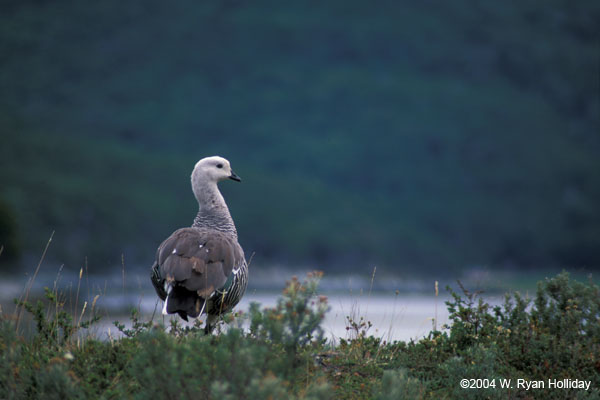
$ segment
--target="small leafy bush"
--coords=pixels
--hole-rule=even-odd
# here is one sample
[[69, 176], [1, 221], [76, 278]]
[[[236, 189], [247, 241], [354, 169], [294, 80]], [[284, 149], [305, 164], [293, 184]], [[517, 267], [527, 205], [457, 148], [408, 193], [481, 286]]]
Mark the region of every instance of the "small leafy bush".
[[0, 320], [0, 398], [7, 399], [35, 398], [46, 399], [75, 399], [84, 398], [85, 394], [78, 385], [78, 379], [70, 370], [70, 364], [73, 357], [72, 351], [76, 348], [73, 342], [74, 336], [78, 330], [87, 328], [99, 319], [95, 314], [88, 320], [84, 321], [80, 318], [78, 322], [63, 308], [65, 303], [58, 293], [45, 287], [45, 298], [50, 304], [46, 305], [39, 299], [35, 304], [28, 301], [16, 301], [17, 306], [21, 307], [31, 315], [36, 328], [36, 335], [28, 340], [19, 336], [12, 322]]
[[409, 375], [405, 369], [400, 369], [396, 370], [388, 370], [384, 372], [378, 389], [373, 396], [374, 400], [395, 400], [399, 399], [408, 400], [414, 400], [423, 398], [424, 392], [424, 388], [421, 382], [417, 379], [409, 376]]
[[[311, 363], [309, 359], [311, 346], [319, 346], [322, 333], [320, 325], [326, 310], [326, 298], [316, 298], [316, 290], [320, 274], [312, 274], [304, 284], [294, 278], [287, 286], [275, 307], [262, 310], [254, 303], [249, 312], [250, 326], [249, 333], [241, 328], [243, 321], [239, 321], [237, 326], [231, 326], [221, 335], [204, 335], [201, 330], [194, 329], [184, 335], [177, 328], [169, 333], [162, 327], [133, 332], [130, 336], [136, 338], [144, 351], [136, 352], [127, 370], [133, 379], [123, 383], [123, 391], [136, 398], [144, 399], [155, 396], [172, 399], [246, 399], [306, 398], [323, 399], [330, 398], [330, 391], [327, 384], [310, 377]], [[305, 371], [308, 363], [309, 374]]]
[[[487, 347], [480, 344], [476, 344], [466, 349], [459, 355], [453, 356], [440, 365], [440, 369], [447, 385], [446, 390], [453, 398], [470, 399], [503, 399], [507, 397], [507, 393], [503, 393], [500, 387], [500, 379], [505, 377], [498, 372], [502, 367], [501, 360], [496, 347], [494, 345]], [[462, 379], [479, 379], [483, 381], [487, 381], [486, 385], [478, 388], [462, 388], [459, 383]], [[493, 381], [492, 385], [488, 384]]]
[[306, 282], [302, 283], [295, 277], [288, 283], [277, 303], [275, 308], [266, 308], [261, 311], [259, 305], [255, 303], [251, 304], [250, 311], [250, 335], [262, 342], [269, 343], [282, 348], [286, 356], [286, 360], [282, 366], [289, 374], [302, 362], [298, 357], [302, 349], [303, 354], [313, 346], [319, 346], [323, 343], [323, 331], [320, 325], [328, 308], [326, 296], [317, 296], [318, 283], [323, 273], [310, 273]]
[[[53, 291], [46, 287], [44, 288], [46, 300], [51, 304], [49, 308], [39, 299], [35, 304], [28, 301], [15, 301], [17, 306], [21, 307], [31, 314], [35, 323], [37, 329], [37, 333], [35, 339], [40, 345], [53, 346], [59, 346], [67, 343], [77, 331], [88, 328], [101, 318], [97, 315], [93, 314], [90, 319], [75, 321], [72, 315], [64, 309], [65, 301], [57, 291]], [[82, 314], [86, 310], [84, 308]]]
[[[209, 336], [191, 335], [179, 339], [159, 329], [140, 335], [139, 340], [142, 351], [136, 353], [129, 366], [129, 374], [133, 377], [133, 381], [123, 382], [123, 391], [135, 398], [143, 399], [155, 397], [173, 399], [218, 399], [229, 398], [234, 399], [305, 398], [300, 394], [294, 393], [294, 382], [288, 381], [286, 371], [277, 360], [285, 358], [285, 353], [257, 341], [236, 328], [232, 328], [220, 336]], [[303, 388], [308, 393], [322, 392], [318, 389], [321, 385], [317, 383]]]
[[[428, 337], [417, 342], [401, 343], [392, 346], [399, 355], [392, 364], [407, 367], [410, 374], [426, 382], [428, 392], [436, 396], [446, 396], [466, 398], [506, 398], [506, 389], [460, 389], [459, 384], [460, 379], [486, 378], [498, 382], [498, 378], [536, 380], [575, 378], [592, 381], [591, 388], [589, 395], [600, 396], [600, 290], [597, 285], [578, 282], [570, 279], [569, 274], [565, 272], [539, 283], [534, 300], [523, 298], [519, 293], [505, 294], [504, 305], [492, 307], [477, 297], [478, 293], [472, 293], [463, 288], [463, 296], [451, 291], [452, 299], [447, 304], [450, 315], [450, 322], [443, 332], [433, 330]], [[515, 389], [512, 393], [541, 399], [564, 398], [562, 391], [544, 389], [525, 393], [525, 389]]]
[[[139, 310], [132, 308], [130, 316], [131, 328], [127, 328], [124, 324], [117, 321], [112, 322], [114, 325], [125, 337], [132, 338], [146, 331], [152, 327], [152, 321], [140, 321]], [[176, 324], [173, 329], [177, 329], [180, 325]]]

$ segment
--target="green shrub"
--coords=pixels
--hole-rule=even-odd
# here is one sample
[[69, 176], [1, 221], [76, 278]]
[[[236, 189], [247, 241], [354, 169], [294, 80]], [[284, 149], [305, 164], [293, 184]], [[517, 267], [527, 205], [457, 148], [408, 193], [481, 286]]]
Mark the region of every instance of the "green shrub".
[[194, 329], [183, 336], [177, 326], [168, 333], [160, 327], [133, 334], [143, 351], [137, 352], [131, 361], [128, 373], [133, 377], [132, 381], [124, 383], [124, 391], [139, 399], [157, 396], [161, 398], [186, 399], [195, 398], [218, 399], [308, 398], [323, 399], [330, 397], [330, 392], [324, 384], [309, 377], [305, 368], [310, 361], [310, 347], [320, 345], [322, 333], [320, 325], [326, 310], [326, 298], [315, 298], [319, 274], [311, 276], [304, 284], [295, 279], [288, 284], [275, 308], [261, 310], [257, 304], [253, 304], [249, 312], [250, 328], [248, 334], [239, 327], [243, 321], [238, 321], [238, 326], [230, 326], [222, 335], [206, 336], [198, 329]]
[[313, 345], [318, 346], [323, 343], [323, 331], [320, 325], [328, 308], [326, 296], [316, 296], [318, 283], [322, 273], [310, 273], [307, 282], [301, 283], [294, 276], [283, 291], [283, 296], [278, 299], [276, 307], [272, 308], [267, 308], [261, 311], [257, 303], [250, 304], [250, 334], [255, 338], [282, 347], [285, 352], [287, 359], [282, 367], [290, 373], [303, 361], [298, 358], [300, 350], [304, 353]]
[[[459, 385], [460, 379], [480, 378], [495, 379], [498, 384], [498, 378], [536, 380], [574, 378], [592, 381], [590, 395], [600, 396], [600, 293], [599, 286], [570, 280], [568, 273], [564, 272], [555, 277], [538, 283], [537, 293], [533, 302], [517, 293], [507, 294], [503, 305], [493, 307], [463, 288], [464, 297], [451, 291], [452, 299], [447, 304], [451, 319], [444, 332], [432, 331], [428, 337], [417, 342], [396, 344], [392, 346], [399, 356], [392, 364], [407, 367], [411, 374], [425, 381], [429, 391], [437, 396], [447, 395], [464, 398], [483, 396], [489, 398], [505, 398], [507, 389], [478, 389], [462, 390]], [[527, 392], [523, 389], [515, 389], [514, 393], [535, 398], [563, 398], [564, 392], [547, 389]]]
[[[155, 397], [173, 399], [219, 399], [226, 398], [237, 399], [254, 398], [258, 399], [277, 398], [305, 398], [295, 393], [294, 383], [286, 380], [287, 374], [277, 359], [285, 359], [285, 354], [277, 348], [257, 341], [236, 328], [231, 328], [221, 335], [212, 337], [197, 335], [191, 335], [181, 338], [174, 337], [159, 328], [139, 336], [139, 343], [143, 351], [136, 352], [129, 366], [129, 373], [134, 380], [124, 383], [123, 391], [130, 394], [135, 398], [143, 399]], [[311, 394], [317, 390], [309, 384], [305, 389]]]
[[70, 352], [64, 350], [48, 349], [26, 341], [16, 335], [13, 325], [3, 321], [0, 332], [0, 398], [5, 399], [75, 399], [84, 398], [83, 393], [77, 384], [77, 379], [69, 370], [69, 364]]
[[[18, 307], [21, 307], [31, 314], [34, 320], [37, 329], [35, 337], [35, 341], [40, 345], [47, 346], [59, 346], [67, 343], [78, 330], [88, 328], [101, 318], [95, 314], [93, 309], [91, 319], [83, 320], [80, 316], [79, 321], [75, 322], [72, 315], [64, 310], [65, 301], [57, 291], [53, 291], [45, 286], [45, 298], [49, 301], [51, 306], [47, 307], [40, 299], [35, 304], [27, 301], [14, 300]], [[85, 311], [85, 307], [82, 311], [82, 316]]]
[[[450, 358], [440, 366], [441, 371], [445, 379], [447, 386], [446, 391], [450, 393], [452, 398], [471, 399], [503, 399], [508, 396], [500, 390], [500, 379], [506, 377], [499, 374], [498, 370], [502, 367], [500, 357], [495, 346], [488, 347], [478, 344], [468, 348], [459, 356], [455, 356]], [[487, 380], [486, 386], [479, 388], [462, 388], [459, 383], [462, 379], [479, 379], [483, 381]]]
[[419, 380], [411, 377], [408, 374], [403, 368], [398, 370], [389, 370], [384, 372], [382, 377], [381, 384], [378, 391], [374, 395], [374, 400], [393, 400], [402, 399], [409, 400], [422, 399], [424, 395], [424, 388]]

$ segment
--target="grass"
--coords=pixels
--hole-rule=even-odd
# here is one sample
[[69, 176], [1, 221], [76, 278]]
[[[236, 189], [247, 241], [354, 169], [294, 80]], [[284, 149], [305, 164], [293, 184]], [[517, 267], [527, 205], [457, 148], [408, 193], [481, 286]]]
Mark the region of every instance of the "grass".
[[[2, 313], [0, 323], [0, 398], [117, 398], [296, 399], [349, 399], [530, 398], [598, 398], [600, 394], [600, 288], [592, 282], [579, 282], [562, 273], [538, 283], [537, 294], [530, 300], [516, 292], [506, 294], [504, 304], [492, 307], [480, 299], [477, 292], [462, 288], [461, 294], [451, 291], [452, 298], [446, 302], [451, 322], [417, 341], [387, 341], [369, 334], [373, 324], [356, 314], [348, 317], [349, 336], [335, 341], [325, 339], [321, 325], [328, 307], [327, 298], [318, 294], [319, 273], [312, 273], [302, 282], [295, 278], [290, 281], [274, 307], [264, 308], [254, 302], [246, 314], [238, 313], [225, 315], [217, 335], [205, 336], [199, 323], [184, 327], [174, 319], [168, 327], [151, 319], [145, 320], [134, 309], [129, 326], [114, 322], [122, 337], [101, 340], [89, 330], [99, 320], [94, 301], [68, 313], [65, 295], [46, 288], [44, 301], [17, 300], [16, 316]], [[545, 380], [554, 379], [590, 380], [590, 390], [527, 390], [516, 386], [516, 379]], [[460, 379], [485, 379], [495, 382], [497, 388], [461, 389]], [[33, 335], [24, 335], [25, 318], [20, 314], [28, 315], [36, 327]], [[513, 389], [499, 389], [500, 379], [512, 379]]]

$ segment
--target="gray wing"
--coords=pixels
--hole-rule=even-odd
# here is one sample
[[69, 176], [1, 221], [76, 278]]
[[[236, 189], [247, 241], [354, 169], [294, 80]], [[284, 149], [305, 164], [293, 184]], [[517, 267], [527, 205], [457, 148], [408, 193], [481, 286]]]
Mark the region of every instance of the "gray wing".
[[194, 228], [184, 228], [176, 231], [160, 245], [152, 271], [152, 281], [159, 297], [164, 300], [166, 296], [164, 283], [185, 287], [188, 290], [196, 292], [199, 296], [205, 298], [224, 285], [236, 264], [239, 264], [239, 259], [244, 260], [242, 249], [236, 241], [223, 233], [216, 231], [207, 231]]

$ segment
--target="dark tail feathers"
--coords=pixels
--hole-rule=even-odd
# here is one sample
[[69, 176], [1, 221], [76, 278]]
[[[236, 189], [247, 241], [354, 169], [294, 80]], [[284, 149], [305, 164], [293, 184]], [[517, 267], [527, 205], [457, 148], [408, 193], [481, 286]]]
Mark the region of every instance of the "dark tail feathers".
[[183, 319], [187, 321], [188, 320], [187, 316], [194, 318], [198, 317], [203, 310], [205, 300], [194, 291], [190, 291], [181, 286], [174, 286], [166, 298], [166, 310], [168, 314], [172, 314], [176, 313]]

